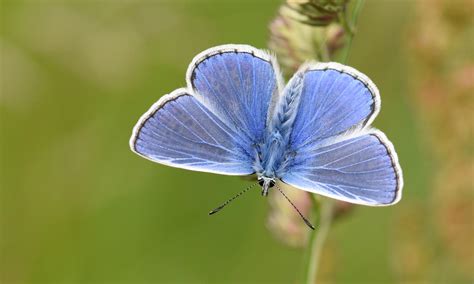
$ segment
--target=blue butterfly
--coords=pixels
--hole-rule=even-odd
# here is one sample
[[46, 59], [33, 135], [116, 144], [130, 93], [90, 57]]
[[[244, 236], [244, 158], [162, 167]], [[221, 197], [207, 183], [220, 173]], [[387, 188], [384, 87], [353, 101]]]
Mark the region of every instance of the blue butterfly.
[[229, 175], [246, 175], [255, 174], [261, 187], [265, 197], [278, 180], [300, 189], [347, 202], [372, 206], [393, 205], [401, 199], [403, 181], [401, 169], [393, 145], [382, 132], [370, 127], [380, 109], [380, 98], [378, 89], [368, 77], [353, 68], [337, 63], [307, 63], [300, 68], [285, 86], [276, 61], [272, 55], [248, 45], [222, 45], [204, 51], [195, 57], [189, 66], [186, 74], [187, 88], [180, 88], [163, 97], [142, 116], [134, 128], [130, 141], [130, 148], [139, 155], [152, 161], [166, 165], [190, 170]]

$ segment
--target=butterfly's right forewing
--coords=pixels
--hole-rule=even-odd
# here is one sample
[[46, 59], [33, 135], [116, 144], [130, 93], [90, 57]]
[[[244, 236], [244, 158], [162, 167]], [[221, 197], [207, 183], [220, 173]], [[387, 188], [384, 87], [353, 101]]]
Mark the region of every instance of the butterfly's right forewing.
[[398, 159], [392, 145], [382, 132], [374, 130], [367, 132], [361, 132], [357, 135], [339, 142], [318, 148], [297, 156], [283, 178], [283, 181], [298, 188], [348, 202], [367, 205], [388, 205], [398, 202], [401, 197], [402, 180], [401, 171], [398, 163]]

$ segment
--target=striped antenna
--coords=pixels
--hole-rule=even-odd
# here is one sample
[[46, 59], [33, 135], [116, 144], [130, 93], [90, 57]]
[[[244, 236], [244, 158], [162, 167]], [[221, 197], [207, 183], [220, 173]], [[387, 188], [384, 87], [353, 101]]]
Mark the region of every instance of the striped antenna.
[[228, 200], [218, 207], [209, 212], [209, 215], [212, 215], [218, 212], [222, 209], [228, 204], [246, 192], [255, 186], [258, 183], [255, 183], [251, 185], [247, 187], [247, 188], [240, 192], [236, 195]]
[[279, 191], [293, 207], [298, 213], [303, 220], [307, 226], [313, 230], [315, 230], [315, 227], [311, 224], [307, 218], [303, 216], [303, 215], [298, 209], [286, 195], [280, 188], [279, 186], [275, 184], [275, 185]]

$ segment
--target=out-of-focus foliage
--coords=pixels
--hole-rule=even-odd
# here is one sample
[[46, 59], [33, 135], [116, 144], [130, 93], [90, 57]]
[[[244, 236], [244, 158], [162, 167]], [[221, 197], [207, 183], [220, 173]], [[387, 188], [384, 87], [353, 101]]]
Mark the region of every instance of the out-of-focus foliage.
[[[467, 0], [458, 1], [436, 0], [434, 1], [421, 1], [417, 4], [415, 13], [416, 21], [412, 23], [412, 28], [408, 35], [407, 46], [411, 54], [413, 71], [413, 103], [423, 127], [423, 142], [429, 147], [434, 163], [430, 185], [431, 192], [426, 201], [409, 200], [404, 203], [399, 213], [399, 227], [408, 227], [395, 233], [399, 241], [394, 248], [394, 258], [397, 274], [401, 279], [422, 279], [429, 282], [437, 282], [466, 283], [474, 278], [474, 244], [472, 236], [474, 235], [474, 155], [473, 151], [474, 107], [474, 2]], [[419, 214], [419, 207], [427, 207], [426, 214]]]
[[[280, 244], [266, 228], [267, 203], [255, 189], [215, 216], [209, 217], [206, 213], [250, 183], [238, 178], [185, 171], [154, 164], [135, 155], [128, 149], [128, 139], [135, 121], [158, 98], [183, 85], [186, 68], [194, 55], [211, 46], [226, 43], [246, 43], [265, 49], [269, 35], [268, 25], [277, 14], [281, 1], [93, 1], [5, 0], [0, 5], [0, 283], [298, 283], [304, 251]], [[472, 233], [472, 221], [467, 217], [472, 208], [469, 179], [472, 174], [472, 134], [466, 131], [472, 106], [472, 70], [469, 40], [472, 28], [467, 1], [433, 1], [433, 7], [412, 1], [365, 1], [348, 63], [370, 76], [381, 90], [382, 110], [375, 122], [392, 140], [400, 157], [405, 179], [404, 196], [400, 204], [387, 208], [356, 207], [333, 225], [323, 252], [320, 279], [327, 283], [374, 283], [431, 282], [460, 283], [472, 281], [469, 237]]]
[[288, 77], [292, 75], [303, 62], [311, 60], [316, 61], [330, 61], [336, 50], [344, 45], [344, 37], [345, 31], [338, 18], [344, 15], [348, 1], [330, 1], [312, 0], [294, 1], [290, 0], [280, 6], [277, 16], [272, 21], [270, 25], [270, 33], [269, 48], [276, 53], [283, 72]]

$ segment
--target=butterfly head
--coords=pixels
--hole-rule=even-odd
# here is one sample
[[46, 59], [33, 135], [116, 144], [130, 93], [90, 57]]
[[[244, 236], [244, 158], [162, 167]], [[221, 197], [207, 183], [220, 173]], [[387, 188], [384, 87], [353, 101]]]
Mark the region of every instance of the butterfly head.
[[258, 177], [258, 182], [261, 187], [262, 187], [262, 193], [261, 191], [262, 196], [267, 196], [270, 188], [271, 188], [276, 184], [275, 179], [262, 176]]

